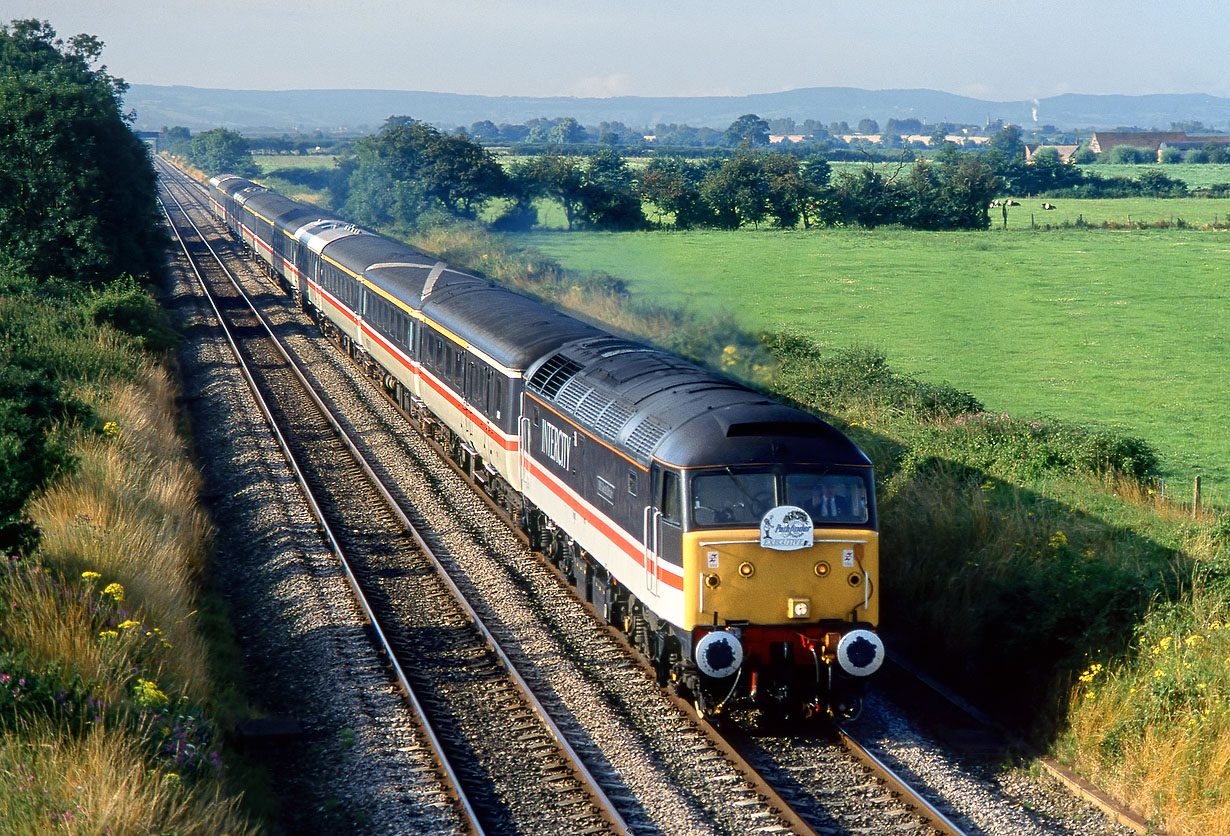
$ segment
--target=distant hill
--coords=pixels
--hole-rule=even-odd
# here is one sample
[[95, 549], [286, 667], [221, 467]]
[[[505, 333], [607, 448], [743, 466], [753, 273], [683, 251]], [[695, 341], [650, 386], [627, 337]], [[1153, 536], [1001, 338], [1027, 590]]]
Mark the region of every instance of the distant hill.
[[446, 128], [469, 125], [480, 120], [517, 124], [532, 118], [574, 117], [584, 125], [616, 120], [632, 127], [650, 128], [659, 123], [679, 123], [723, 129], [743, 114], [754, 113], [764, 118], [791, 117], [800, 123], [806, 119], [855, 123], [862, 119], [917, 118], [927, 123], [948, 122], [983, 124], [996, 120], [1026, 126], [1036, 123], [1071, 129], [1129, 127], [1165, 129], [1177, 121], [1200, 121], [1210, 127], [1225, 130], [1230, 122], [1230, 99], [1201, 94], [1172, 94], [1140, 96], [1067, 94], [1036, 101], [992, 102], [931, 90], [868, 90], [840, 87], [807, 88], [775, 93], [725, 97], [619, 97], [605, 98], [481, 96], [417, 91], [359, 90], [299, 90], [277, 91], [231, 90], [133, 84], [126, 97], [126, 106], [137, 111], [137, 128], [146, 131], [179, 124], [195, 131], [221, 126], [252, 133], [376, 129], [390, 115], [406, 115]]

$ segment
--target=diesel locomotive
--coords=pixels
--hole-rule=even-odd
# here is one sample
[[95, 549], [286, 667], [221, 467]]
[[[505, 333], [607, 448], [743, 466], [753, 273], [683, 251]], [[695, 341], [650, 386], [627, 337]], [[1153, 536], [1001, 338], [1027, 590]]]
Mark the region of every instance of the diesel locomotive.
[[771, 717], [818, 713], [852, 716], [860, 707], [863, 684], [885, 659], [878, 627], [879, 548], [872, 464], [852, 441], [823, 421], [664, 351], [619, 337], [398, 243], [237, 177], [225, 174], [209, 181], [212, 210], [331, 338], [369, 371], [419, 430], [434, 440], [530, 538], [608, 622], [622, 629], [653, 664], [660, 680], [710, 715], [749, 700]]

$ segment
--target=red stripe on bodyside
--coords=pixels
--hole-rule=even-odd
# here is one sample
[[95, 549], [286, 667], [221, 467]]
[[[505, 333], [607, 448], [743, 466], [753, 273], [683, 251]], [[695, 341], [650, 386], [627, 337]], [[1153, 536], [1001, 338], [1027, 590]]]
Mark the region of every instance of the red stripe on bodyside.
[[[536, 478], [545, 485], [554, 494], [602, 534], [608, 542], [631, 558], [643, 569], [645, 560], [643, 546], [629, 535], [575, 499], [570, 491], [552, 474], [543, 468], [531, 457], [525, 456], [523, 461]], [[664, 566], [674, 566], [659, 560], [657, 566], [658, 579], [676, 590], [683, 590], [683, 575], [664, 570]], [[628, 541], [629, 537], [636, 546], [632, 546]]]

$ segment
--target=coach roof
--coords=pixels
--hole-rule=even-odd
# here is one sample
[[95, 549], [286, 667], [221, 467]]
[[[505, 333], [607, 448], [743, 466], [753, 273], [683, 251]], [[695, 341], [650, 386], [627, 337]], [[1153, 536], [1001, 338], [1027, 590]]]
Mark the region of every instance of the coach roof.
[[483, 284], [472, 286], [448, 286], [429, 295], [422, 306], [424, 315], [464, 340], [505, 367], [517, 370], [524, 370], [545, 354], [570, 341], [602, 334], [599, 330], [566, 314], [550, 309], [531, 299], [503, 288]]

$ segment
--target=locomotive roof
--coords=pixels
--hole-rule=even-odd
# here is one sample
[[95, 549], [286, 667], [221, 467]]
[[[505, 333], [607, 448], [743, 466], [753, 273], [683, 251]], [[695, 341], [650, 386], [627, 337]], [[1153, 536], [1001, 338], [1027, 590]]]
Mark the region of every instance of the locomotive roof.
[[470, 344], [507, 368], [524, 370], [545, 354], [570, 341], [602, 334], [599, 330], [566, 314], [548, 308], [529, 298], [501, 287], [485, 284], [481, 286], [452, 285], [442, 290], [435, 290], [424, 300], [423, 311], [425, 315], [445, 328], [466, 338]]
[[741, 464], [801, 463], [867, 465], [871, 463], [852, 441], [817, 417], [763, 396], [720, 374], [706, 370], [664, 351], [610, 335], [569, 343], [529, 371], [529, 389], [562, 409], [581, 425], [646, 466], [652, 457], [681, 468]]

